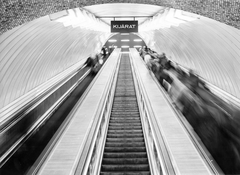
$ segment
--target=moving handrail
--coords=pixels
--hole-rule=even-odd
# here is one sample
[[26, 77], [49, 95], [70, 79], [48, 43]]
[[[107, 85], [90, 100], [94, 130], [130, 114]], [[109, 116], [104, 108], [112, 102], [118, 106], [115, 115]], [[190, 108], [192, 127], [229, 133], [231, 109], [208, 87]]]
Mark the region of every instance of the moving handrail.
[[[136, 74], [140, 77], [139, 73], [143, 77], [141, 78], [145, 80], [144, 84], [140, 83], [140, 87], [142, 94], [140, 95], [140, 99], [143, 98], [145, 102], [145, 104], [141, 107], [147, 111], [144, 117], [148, 126], [149, 124], [151, 129], [150, 134], [153, 139], [152, 143], [155, 142], [154, 155], [159, 159], [158, 164], [161, 164], [163, 174], [167, 174], [185, 172], [190, 172], [189, 166], [194, 162], [194, 166], [198, 165], [196, 169], [200, 171], [205, 174], [217, 174], [213, 168], [207, 164], [207, 162], [203, 163], [204, 158], [196, 147], [195, 143], [192, 143], [192, 139], [188, 136], [184, 139], [185, 141], [183, 142], [173, 134], [179, 135], [181, 133], [176, 133], [176, 131], [184, 133], [185, 131], [180, 129], [181, 127], [177, 129], [175, 124], [179, 123], [179, 117], [181, 117], [173, 107], [168, 100], [168, 105], [165, 105], [166, 101], [166, 97], [164, 96], [165, 100], [157, 100], [155, 96], [159, 96], [161, 99], [161, 95], [151, 93], [151, 85], [147, 85], [154, 83], [150, 79], [151, 72], [142, 71], [143, 67], [139, 68], [140, 63], [136, 64], [137, 69], [142, 69]], [[186, 156], [183, 154], [188, 152], [189, 155], [190, 151], [195, 158], [196, 159], [185, 159], [184, 164], [186, 160], [189, 164], [184, 166], [183, 161], [181, 166], [177, 166], [175, 161], [179, 161], [179, 155]], [[161, 113], [161, 106], [156, 107], [155, 103], [153, 106], [149, 106], [150, 102], [149, 99], [156, 101], [160, 101], [157, 104], [165, 106], [164, 109], [165, 113], [167, 109], [172, 108], [172, 111], [168, 111], [166, 118]], [[130, 49], [131, 53], [136, 57], [138, 57], [138, 53], [134, 49]], [[181, 149], [176, 148], [175, 142], [181, 146]], [[164, 92], [160, 87], [158, 83], [155, 83], [161, 91]], [[150, 114], [154, 109], [154, 115]], [[156, 118], [158, 114], [155, 112], [159, 111], [159, 116]], [[163, 145], [159, 144], [161, 139]], [[132, 59], [137, 63], [136, 58]], [[175, 130], [170, 128], [174, 126]], [[149, 96], [143, 95], [147, 93]], [[178, 140], [171, 140], [174, 138]], [[165, 149], [163, 151], [161, 146]], [[184, 148], [184, 145], [188, 147]], [[169, 170], [173, 172], [169, 173]], [[146, 86], [148, 88], [145, 90]], [[187, 138], [188, 137], [189, 141], [188, 142]], [[153, 79], [155, 78], [151, 76]], [[176, 116], [175, 118], [173, 114]], [[171, 167], [170, 169], [167, 167]], [[156, 80], [153, 81], [157, 82]], [[161, 131], [160, 133], [159, 128]], [[188, 145], [185, 144], [188, 143]]]
[[[196, 148], [203, 158], [206, 163], [207, 163], [209, 168], [212, 170], [213, 174], [223, 174], [222, 170], [221, 169], [210, 154], [204, 144], [202, 143], [200, 138], [196, 134], [193, 130], [192, 126], [190, 126], [190, 125], [186, 119], [180, 111], [181, 111], [180, 106], [181, 106], [176, 100], [169, 96], [171, 93], [170, 91], [169, 94], [164, 90], [163, 89], [158, 82], [158, 81], [154, 75], [155, 74], [151, 74], [156, 83], [159, 85], [159, 89], [161, 89], [164, 96], [169, 103], [186, 129], [189, 134], [190, 138], [194, 144]], [[174, 86], [183, 86], [185, 87], [183, 88], [187, 88], [186, 86], [179, 81], [176, 83], [176, 82], [178, 79], [175, 75], [168, 71], [166, 72], [169, 73], [170, 76], [177, 85]], [[178, 89], [174, 89], [176, 87], [173, 87], [171, 90], [173, 89], [176, 90], [178, 91]]]
[[[78, 73], [86, 66], [84, 66], [76, 71], [73, 75], [69, 76], [65, 79], [61, 80], [58, 84], [51, 88], [45, 93], [42, 94], [43, 98], [37, 98], [41, 101], [33, 100], [32, 104], [33, 103], [30, 107], [30, 109], [25, 109], [28, 111], [26, 112], [21, 115], [16, 119], [4, 127], [1, 132], [0, 135], [1, 138], [8, 138], [6, 139], [2, 139], [0, 143], [1, 148], [0, 161], [0, 167], [4, 164], [15, 151], [36, 129], [48, 119], [55, 110], [61, 103], [61, 102], [65, 100], [68, 96], [83, 79], [90, 73], [90, 69], [88, 70], [84, 73], [83, 74], [80, 79], [78, 78], [77, 77]], [[47, 106], [47, 109], [43, 109], [42, 114], [36, 117], [32, 117], [26, 121], [30, 120], [29, 125], [29, 126], [25, 125], [26, 123], [23, 126], [20, 124], [24, 128], [24, 132], [19, 132], [22, 131], [21, 127], [14, 127], [19, 123], [20, 123], [22, 119], [33, 111], [37, 108], [39, 104], [44, 103], [44, 99], [45, 100], [52, 97], [50, 96], [54, 96], [54, 93], [57, 93], [58, 91], [62, 92], [61, 96], [57, 97], [52, 103], [52, 105]], [[11, 139], [8, 139], [9, 135], [11, 136]], [[13, 136], [9, 134], [10, 132]], [[31, 119], [34, 118], [35, 120]]]
[[[48, 147], [49, 147], [36, 169], [29, 172], [32, 174], [41, 174], [47, 173], [54, 168], [56, 172], [64, 170], [66, 174], [70, 173], [79, 174], [85, 174], [88, 172], [97, 171], [95, 164], [101, 160], [98, 158], [102, 145], [103, 147], [102, 141], [104, 134], [104, 124], [107, 122], [109, 107], [111, 107], [111, 97], [112, 89], [114, 89], [113, 82], [120, 50], [115, 49], [102, 68], [83, 94], [81, 98], [77, 103], [55, 135]], [[59, 149], [62, 151], [64, 148], [64, 154], [67, 154], [68, 158], [67, 160], [60, 154]], [[74, 146], [65, 142], [68, 137], [75, 143]], [[59, 158], [55, 160], [56, 155]], [[62, 169], [58, 169], [60, 165]], [[89, 107], [90, 103], [92, 107]], [[54, 164], [54, 167], [50, 166]], [[77, 154], [72, 154], [74, 152]]]
[[112, 72], [106, 88], [104, 92], [105, 92], [104, 98], [102, 100], [98, 108], [98, 112], [95, 114], [96, 118], [96, 119], [91, 128], [89, 132], [88, 139], [86, 139], [86, 143], [84, 145], [83, 152], [86, 153], [82, 156], [81, 156], [77, 167], [75, 171], [75, 174], [80, 174], [84, 175], [88, 172], [92, 174], [99, 174], [100, 172], [101, 162], [103, 154], [104, 144], [106, 138], [108, 125], [111, 112], [111, 109], [113, 101], [114, 93], [116, 86], [117, 77], [117, 73], [119, 69], [119, 60], [121, 53], [120, 55], [119, 49], [115, 49], [114, 53], [117, 53], [117, 56], [115, 56], [115, 59], [118, 60], [116, 65]]
[[1, 109], [0, 114], [0, 132], [10, 125], [11, 125], [11, 123], [27, 114], [28, 113], [33, 109], [50, 94], [60, 87], [75, 75], [80, 71], [86, 67], [86, 65], [82, 65], [79, 69], [78, 67], [74, 72], [71, 72], [64, 76], [57, 77], [57, 79], [52, 80], [47, 84], [43, 86], [40, 86], [41, 90], [42, 91], [38, 93], [33, 96], [31, 93], [27, 96], [23, 98], [24, 102], [22, 101], [17, 102], [13, 104], [10, 104], [11, 106], [4, 107], [4, 109]]
[[[238, 165], [239, 163], [239, 117], [240, 109], [238, 104], [237, 106], [237, 99], [235, 99], [235, 104], [225, 96], [225, 100], [218, 88], [214, 90], [206, 86], [206, 82], [196, 75], [190, 70], [190, 72], [185, 71], [178, 65], [171, 64], [171, 61], [167, 62], [167, 59], [162, 56], [155, 62], [151, 62], [152, 69], [154, 75], [165, 89], [165, 90], [170, 96], [174, 104], [194, 130], [203, 146], [207, 148], [209, 152], [209, 160], [214, 162], [214, 159], [221, 168], [223, 172], [230, 174], [239, 173], [240, 170]], [[221, 173], [221, 169], [216, 167], [217, 171]], [[159, 70], [158, 63], [162, 66]]]
[[132, 65], [133, 75], [136, 89], [137, 99], [138, 97], [139, 108], [141, 115], [142, 122], [144, 130], [145, 139], [147, 144], [146, 144], [149, 156], [149, 160], [152, 172], [153, 175], [157, 174], [164, 175], [172, 175], [176, 174], [175, 170], [174, 170], [172, 162], [167, 150], [167, 148], [163, 140], [163, 137], [157, 128], [157, 123], [156, 121], [152, 121], [150, 120], [154, 120], [153, 113], [151, 109], [150, 107], [149, 109], [149, 103], [148, 98], [141, 84], [138, 73], [136, 71], [135, 66], [133, 61], [134, 57], [133, 54], [130, 54]]

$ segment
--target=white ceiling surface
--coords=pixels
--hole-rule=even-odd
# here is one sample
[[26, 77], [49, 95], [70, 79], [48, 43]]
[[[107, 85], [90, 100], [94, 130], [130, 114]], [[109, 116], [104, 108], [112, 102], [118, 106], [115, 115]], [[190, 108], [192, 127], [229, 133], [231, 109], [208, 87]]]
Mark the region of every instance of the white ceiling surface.
[[[234, 28], [210, 19], [178, 10], [151, 5], [135, 4], [126, 4], [105, 4], [85, 7], [90, 13], [86, 12], [83, 8], [78, 8], [43, 17], [13, 29], [0, 36], [0, 114], [2, 109], [7, 107], [31, 93], [34, 98], [41, 88], [41, 86], [59, 75], [73, 70], [75, 65], [79, 66], [91, 53], [99, 51], [102, 46], [111, 35], [109, 26], [94, 16], [151, 16], [155, 14], [154, 18], [144, 18], [145, 22], [139, 26], [139, 34], [144, 40], [149, 47], [158, 52], [164, 52], [175, 61], [184, 66], [195, 70], [204, 78], [215, 85], [235, 96], [240, 98], [240, 31]], [[102, 19], [108, 22], [112, 19]]]
[[52, 21], [50, 16], [46, 16], [20, 26], [1, 35], [0, 38], [0, 120], [4, 111], [14, 109], [19, 105], [22, 105], [38, 95], [42, 91], [58, 81], [67, 76], [79, 68], [92, 53], [100, 52], [102, 46], [110, 35], [109, 33], [89, 29], [91, 25], [87, 27], [74, 27], [71, 25], [64, 25], [61, 23], [56, 21]]
[[109, 30], [109, 26], [107, 25], [99, 19], [95, 17], [92, 13], [90, 13], [83, 9], [78, 8], [72, 9], [71, 9], [64, 11], [59, 12], [48, 16], [54, 21], [62, 23], [66, 27], [71, 26], [74, 28], [78, 27], [95, 31], [106, 32]]
[[[135, 19], [133, 17], [137, 17], [136, 20], [138, 20], [140, 24], [146, 20], [148, 19], [148, 15], [149, 17], [154, 15], [165, 8], [165, 7], [158, 6], [145, 4], [140, 4], [122, 3], [115, 3], [111, 4], [106, 4], [87, 6], [83, 8], [95, 15], [95, 16], [100, 17], [104, 17], [104, 18], [99, 18], [104, 21], [108, 24], [110, 25], [110, 21], [115, 19], [111, 18], [106, 18], [105, 17], [114, 16], [116, 17], [115, 20], [131, 20]], [[138, 16], [143, 16], [145, 17], [138, 18]], [[126, 16], [130, 16], [132, 17], [125, 18]]]
[[151, 25], [156, 23], [156, 21], [161, 21], [162, 16], [159, 16], [160, 19], [156, 18], [155, 20], [151, 21], [146, 25], [154, 30], [141, 32], [139, 33], [149, 47], [160, 53], [165, 52], [168, 57], [186, 68], [195, 70], [195, 72], [212, 84], [240, 99], [240, 30], [208, 18], [204, 17], [197, 18], [194, 20], [183, 23], [179, 23], [178, 25], [173, 25], [169, 27], [156, 27], [156, 25]]

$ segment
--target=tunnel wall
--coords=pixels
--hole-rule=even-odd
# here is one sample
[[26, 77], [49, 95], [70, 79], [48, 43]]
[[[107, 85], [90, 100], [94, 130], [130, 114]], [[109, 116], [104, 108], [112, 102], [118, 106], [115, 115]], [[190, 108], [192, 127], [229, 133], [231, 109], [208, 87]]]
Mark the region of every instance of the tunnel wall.
[[235, 27], [240, 29], [240, 0], [177, 0], [142, 0], [95, 0], [93, 1], [79, 0], [20, 0], [4, 0], [0, 2], [0, 35], [8, 30], [37, 18], [60, 11], [70, 9], [92, 5], [108, 3], [136, 3], [157, 5], [161, 6], [170, 7], [175, 9], [179, 9], [187, 11], [211, 18], [221, 22]]
[[[5, 32], [0, 37], [0, 109], [17, 99], [31, 91], [38, 91], [37, 87], [49, 81], [61, 73], [64, 77], [65, 72], [69, 72], [78, 66], [80, 66], [90, 53], [95, 52], [100, 49], [103, 44], [111, 34], [80, 28], [66, 27], [61, 23], [50, 21], [48, 15], [34, 20], [32, 20], [38, 17], [65, 9], [87, 5], [108, 3], [108, 1], [95, 2], [77, 1], [43, 1], [39, 0], [31, 1], [15, 1], [2, 1], [1, 6], [1, 32]], [[147, 45], [158, 52], [164, 52], [174, 60], [185, 67], [195, 69], [201, 76], [222, 89], [239, 98], [239, 68], [240, 66], [239, 55], [240, 37], [239, 30], [202, 16], [199, 20], [192, 21], [168, 28], [159, 29], [141, 33], [141, 37], [143, 38]], [[214, 12], [218, 14], [216, 19], [232, 25], [238, 28], [239, 23], [234, 20], [239, 19], [237, 8], [239, 10], [239, 4], [236, 0], [230, 1], [185, 1], [159, 1], [125, 1], [133, 3], [146, 3], [166, 6], [184, 9], [208, 16]], [[222, 18], [222, 15], [227, 15], [233, 20], [229, 23], [229, 18]], [[208, 14], [204, 14], [200, 7], [204, 7]], [[218, 13], [221, 8], [223, 13]], [[4, 31], [14, 28], [7, 32]], [[231, 10], [224, 11], [227, 8]], [[24, 22], [31, 21], [27, 23]]]
[[162, 28], [150, 31], [140, 33], [140, 35], [145, 41], [147, 46], [160, 53], [165, 52], [168, 57], [186, 68], [195, 70], [197, 74], [211, 83], [238, 98], [240, 98], [240, 48], [240, 30], [211, 19], [204, 17], [200, 17], [199, 19], [179, 24], [179, 26], [172, 26], [169, 28]]
[[100, 52], [101, 48], [108, 36], [106, 33], [85, 29], [78, 27], [74, 28], [70, 26], [66, 27], [61, 23], [50, 21], [49, 17], [45, 16], [28, 23], [15, 28], [14, 29], [3, 34], [0, 39], [0, 85], [0, 109], [1, 109], [15, 100], [30, 92], [34, 91], [33, 93], [37, 94], [39, 90], [38, 87], [44, 83], [46, 83], [61, 74], [61, 78], [83, 65], [84, 61], [89, 57], [91, 53], [95, 53]]

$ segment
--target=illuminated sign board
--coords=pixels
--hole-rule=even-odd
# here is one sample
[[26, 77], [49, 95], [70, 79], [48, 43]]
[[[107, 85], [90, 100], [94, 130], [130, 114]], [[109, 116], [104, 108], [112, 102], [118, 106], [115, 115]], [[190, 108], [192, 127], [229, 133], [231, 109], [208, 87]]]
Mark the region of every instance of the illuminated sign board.
[[111, 21], [111, 32], [114, 33], [118, 33], [116, 32], [123, 33], [138, 32], [138, 21]]

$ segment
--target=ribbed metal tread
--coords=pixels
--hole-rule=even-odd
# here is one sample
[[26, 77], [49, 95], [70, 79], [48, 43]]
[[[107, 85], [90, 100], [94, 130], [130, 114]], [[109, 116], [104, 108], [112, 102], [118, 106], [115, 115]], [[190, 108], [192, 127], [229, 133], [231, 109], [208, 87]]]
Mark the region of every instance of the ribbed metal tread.
[[101, 172], [100, 175], [150, 175], [150, 172], [149, 171], [143, 172], [144, 171], [140, 172]]
[[128, 55], [123, 55], [121, 59], [116, 89], [112, 107], [108, 130], [104, 151], [102, 163], [101, 168], [101, 175], [150, 175], [150, 171], [146, 149], [144, 139], [139, 111], [134, 86], [132, 74], [130, 65], [130, 61]]

